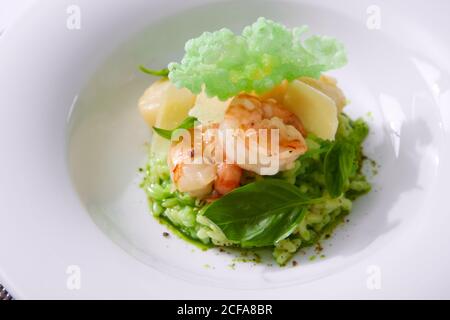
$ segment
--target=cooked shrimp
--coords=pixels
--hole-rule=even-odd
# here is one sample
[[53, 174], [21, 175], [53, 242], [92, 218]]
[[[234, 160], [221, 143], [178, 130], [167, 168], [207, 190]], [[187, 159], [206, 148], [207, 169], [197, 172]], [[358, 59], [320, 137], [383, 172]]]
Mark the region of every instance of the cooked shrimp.
[[221, 195], [223, 195], [231, 191], [239, 186], [242, 173], [242, 169], [238, 165], [232, 164], [222, 163], [217, 165], [217, 177], [214, 183], [214, 190]]
[[[215, 135], [211, 133], [210, 129], [217, 129], [217, 125], [212, 125], [207, 127], [197, 127], [187, 133], [186, 138], [190, 138], [190, 142], [184, 143], [183, 140], [176, 142], [171, 145], [168, 157], [168, 163], [170, 170], [172, 179], [178, 191], [186, 192], [195, 197], [202, 198], [214, 191], [215, 199], [229, 192], [239, 186], [242, 173], [242, 169], [237, 165], [220, 162], [215, 161], [216, 144]], [[202, 135], [202, 142], [201, 159], [197, 159], [196, 156], [200, 157], [195, 148], [194, 144], [194, 140], [192, 135], [194, 131]]]
[[201, 163], [194, 163], [194, 149], [188, 150], [184, 150], [181, 141], [172, 145], [169, 152], [168, 161], [172, 179], [178, 191], [186, 192], [195, 197], [202, 198], [215, 190], [216, 199], [231, 191], [239, 186], [242, 173], [242, 169], [238, 166], [233, 164], [228, 164], [224, 162], [218, 164], [212, 163], [210, 159], [203, 158]]
[[194, 160], [194, 148], [193, 144], [187, 144], [182, 141], [172, 143], [169, 151], [168, 158], [168, 163], [172, 180], [179, 191], [189, 193], [191, 196], [201, 198], [208, 194], [212, 191], [212, 187], [216, 178], [216, 165], [207, 160], [197, 164]]
[[291, 125], [297, 129], [302, 135], [302, 136], [306, 137], [307, 134], [303, 125], [300, 120], [295, 114], [281, 106], [275, 99], [268, 99], [263, 102], [262, 106], [264, 113], [264, 118], [270, 119], [276, 117], [282, 119], [285, 124]]
[[[235, 150], [235, 145], [226, 141], [222, 143], [227, 159], [227, 163], [235, 163], [243, 169], [251, 171], [260, 174], [272, 175], [280, 171], [289, 169], [294, 165], [294, 161], [302, 154], [306, 152], [307, 148], [303, 135], [306, 134], [300, 120], [291, 112], [286, 109], [274, 99], [270, 99], [264, 100], [252, 95], [246, 94], [239, 94], [231, 103], [219, 128], [222, 130], [224, 136], [226, 136], [226, 130], [231, 129], [235, 131], [234, 137], [238, 140], [237, 143], [238, 148]], [[271, 129], [279, 129], [278, 146], [278, 151], [273, 154]], [[264, 137], [260, 136], [260, 129], [267, 129], [267, 143], [263, 142]], [[249, 141], [252, 137], [256, 143], [256, 149], [251, 150], [252, 145]], [[255, 150], [257, 161], [251, 161], [252, 157], [250, 153]], [[276, 168], [267, 166], [277, 164]], [[244, 157], [245, 161], [238, 161]]]
[[[287, 110], [274, 99], [263, 99], [247, 94], [242, 94], [233, 99], [224, 119], [220, 124], [201, 128], [197, 127], [191, 130], [186, 138], [191, 138], [194, 131], [202, 135], [202, 148], [201, 161], [197, 162], [195, 160], [198, 155], [192, 138], [190, 143], [176, 142], [171, 145], [168, 160], [172, 180], [179, 191], [186, 192], [195, 197], [204, 198], [209, 195], [208, 199], [213, 200], [239, 187], [243, 169], [260, 174], [274, 174], [279, 171], [291, 168], [297, 158], [307, 150], [303, 135], [305, 131], [300, 120], [294, 114]], [[232, 133], [238, 129], [235, 136], [243, 143], [237, 145], [238, 149], [231, 150], [236, 144], [230, 144], [219, 137], [227, 136], [226, 129], [232, 129]], [[218, 129], [222, 134], [217, 137], [208, 129]], [[215, 157], [219, 153], [226, 157], [226, 162]], [[256, 160], [252, 161], [250, 152], [256, 151]], [[260, 129], [267, 129], [267, 137], [262, 136]], [[273, 137], [271, 133], [275, 128], [280, 135]], [[257, 146], [254, 150], [250, 141], [252, 137]], [[244, 161], [240, 161], [243, 154], [245, 158]], [[275, 168], [267, 166], [276, 164]]]

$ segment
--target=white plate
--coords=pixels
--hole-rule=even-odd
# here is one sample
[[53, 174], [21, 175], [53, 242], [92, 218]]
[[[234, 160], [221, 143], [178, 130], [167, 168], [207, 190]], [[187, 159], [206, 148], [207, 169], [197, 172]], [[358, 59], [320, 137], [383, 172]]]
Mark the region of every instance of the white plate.
[[[446, 16], [450, 8], [448, 2], [435, 0], [432, 7], [421, 1], [408, 1], [408, 9], [404, 9], [405, 1], [377, 1], [376, 7], [369, 1], [228, 1], [144, 1], [79, 0], [76, 8], [72, 6], [73, 1], [43, 1], [28, 8], [0, 35], [0, 134], [1, 148], [0, 225], [3, 244], [0, 248], [0, 280], [16, 298], [400, 298], [450, 298], [450, 279], [447, 274], [450, 267], [450, 210], [447, 204], [447, 183], [449, 179], [450, 69], [448, 34], [450, 23]], [[345, 43], [349, 54], [349, 65], [334, 73], [352, 103], [347, 111], [353, 116], [366, 116], [372, 128], [366, 147], [367, 153], [380, 164], [379, 173], [373, 179], [375, 191], [357, 201], [349, 222], [339, 229], [331, 240], [324, 243], [326, 258], [309, 261], [307, 256], [298, 255], [299, 266], [282, 268], [239, 262], [231, 269], [232, 256], [212, 250], [203, 252], [174, 237], [162, 238], [163, 228], [148, 214], [145, 196], [138, 186], [140, 178], [137, 168], [145, 163], [145, 142], [150, 140], [150, 132], [137, 113], [136, 100], [153, 79], [136, 71], [139, 63], [159, 68], [181, 57], [184, 41], [207, 30], [211, 31], [226, 26], [238, 31], [259, 16], [265, 16], [292, 26], [308, 24], [313, 32], [337, 37]], [[80, 9], [80, 30], [67, 28], [67, 20]]]

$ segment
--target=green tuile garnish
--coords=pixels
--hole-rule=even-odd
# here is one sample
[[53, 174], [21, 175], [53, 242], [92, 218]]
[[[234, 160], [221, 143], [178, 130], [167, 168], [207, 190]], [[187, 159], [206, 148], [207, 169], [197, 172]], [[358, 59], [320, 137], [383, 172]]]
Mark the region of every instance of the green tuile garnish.
[[171, 140], [172, 136], [177, 130], [182, 129], [183, 129], [187, 130], [193, 128], [197, 119], [194, 117], [187, 117], [179, 126], [174, 129], [170, 130], [153, 127], [153, 130], [160, 136], [166, 139]]
[[149, 69], [142, 65], [140, 65], [138, 69], [144, 73], [155, 76], [166, 77], [168, 77], [169, 73], [169, 70], [166, 68], [159, 70], [157, 70]]
[[168, 67], [170, 80], [178, 87], [185, 87], [197, 95], [204, 88], [209, 97], [217, 96], [220, 100], [225, 100], [242, 92], [252, 92], [261, 93], [269, 90], [286, 79], [290, 81], [303, 76], [318, 78], [322, 72], [341, 67], [346, 64], [347, 60], [344, 46], [334, 38], [323, 36], [312, 36], [304, 40], [300, 38], [308, 30], [307, 26], [290, 30], [284, 26], [264, 18], [259, 18], [255, 23], [245, 28], [241, 35], [236, 35], [230, 30], [225, 28], [215, 32], [206, 32], [197, 38], [189, 40], [185, 46], [185, 56], [180, 63], [170, 63]]

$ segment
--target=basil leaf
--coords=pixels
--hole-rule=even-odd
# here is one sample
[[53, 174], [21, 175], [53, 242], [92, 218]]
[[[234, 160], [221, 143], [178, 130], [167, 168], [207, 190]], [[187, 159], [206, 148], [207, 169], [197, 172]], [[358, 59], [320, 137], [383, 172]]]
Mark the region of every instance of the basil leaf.
[[326, 155], [324, 162], [324, 167], [325, 185], [330, 195], [334, 198], [339, 197], [343, 192], [345, 187], [348, 183], [350, 174], [351, 174], [356, 154], [355, 147], [344, 139], [343, 141], [336, 141]]
[[218, 226], [229, 240], [237, 242], [244, 247], [257, 247], [270, 246], [287, 237], [294, 231], [305, 215], [307, 206], [313, 203], [317, 203], [320, 199], [310, 199], [300, 192], [298, 188], [282, 180], [272, 179], [267, 179], [254, 182], [236, 189], [210, 204], [203, 215]]
[[187, 117], [179, 126], [174, 129], [170, 130], [154, 127], [153, 128], [153, 129], [157, 134], [166, 139], [171, 140], [173, 134], [176, 130], [183, 129], [190, 129], [194, 127], [195, 123], [198, 119], [194, 117]]
[[169, 73], [169, 71], [167, 68], [159, 70], [157, 70], [149, 69], [141, 65], [139, 67], [140, 71], [141, 71], [144, 73], [155, 76], [168, 77]]
[[309, 136], [306, 140], [307, 144], [308, 144], [308, 148], [307, 152], [302, 155], [301, 155], [300, 159], [304, 160], [302, 159], [312, 158], [318, 155], [320, 155], [329, 151], [333, 144], [331, 141], [325, 140], [318, 138], [310, 139]]
[[153, 130], [160, 136], [166, 139], [170, 140], [172, 135], [173, 130], [168, 130], [155, 127], [153, 127]]

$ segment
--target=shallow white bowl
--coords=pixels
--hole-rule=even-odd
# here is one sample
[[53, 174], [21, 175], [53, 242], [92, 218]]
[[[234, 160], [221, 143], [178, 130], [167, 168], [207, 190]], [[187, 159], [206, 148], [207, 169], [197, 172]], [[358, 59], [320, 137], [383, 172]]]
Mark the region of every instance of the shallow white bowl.
[[[450, 119], [449, 57], [450, 49], [445, 30], [450, 30], [445, 14], [450, 6], [444, 1], [434, 1], [441, 10], [434, 10], [419, 1], [410, 2], [406, 12], [399, 1], [379, 1], [376, 8], [368, 1], [194, 1], [78, 1], [81, 17], [81, 29], [72, 31], [66, 27], [71, 1], [45, 2], [29, 7], [0, 37], [0, 141], [4, 153], [1, 159], [1, 199], [0, 222], [4, 244], [0, 250], [0, 281], [18, 298], [385, 298], [450, 297], [450, 282], [447, 273], [450, 263], [450, 211], [446, 203], [446, 183], [450, 176], [448, 143]], [[146, 144], [152, 135], [137, 113], [136, 100], [153, 79], [136, 71], [139, 63], [160, 68], [182, 56], [184, 42], [204, 31], [228, 27], [237, 32], [260, 16], [265, 16], [292, 26], [308, 24], [313, 32], [337, 37], [345, 43], [349, 54], [349, 65], [333, 73], [352, 102], [347, 111], [352, 116], [364, 116], [370, 123], [371, 133], [366, 145], [367, 154], [380, 164], [379, 172], [373, 179], [374, 191], [357, 201], [349, 222], [340, 228], [329, 241], [324, 242], [324, 259], [308, 260], [310, 253], [298, 254], [299, 266], [280, 268], [263, 264], [238, 263], [231, 269], [233, 256], [213, 250], [203, 252], [173, 236], [168, 239], [160, 236], [165, 229], [149, 216], [144, 192], [138, 186], [141, 178], [137, 170], [146, 160]], [[73, 270], [80, 270], [80, 288], [72, 288]], [[380, 29], [370, 29], [378, 10], [380, 14]]]

